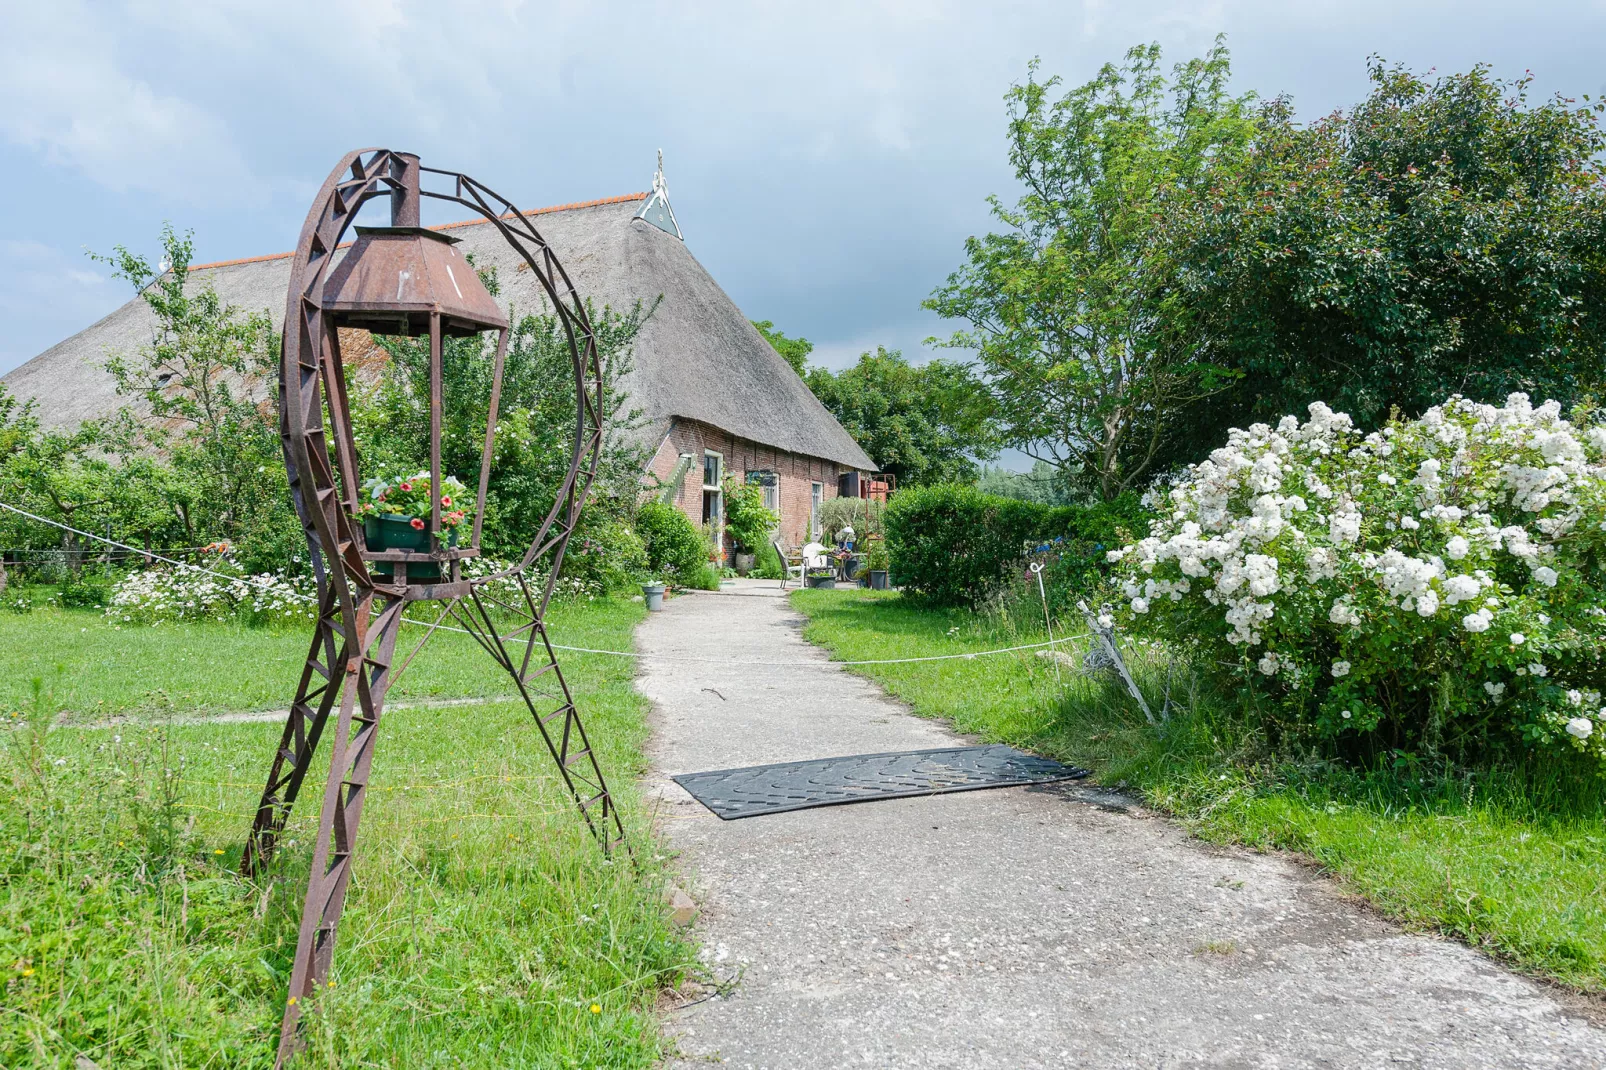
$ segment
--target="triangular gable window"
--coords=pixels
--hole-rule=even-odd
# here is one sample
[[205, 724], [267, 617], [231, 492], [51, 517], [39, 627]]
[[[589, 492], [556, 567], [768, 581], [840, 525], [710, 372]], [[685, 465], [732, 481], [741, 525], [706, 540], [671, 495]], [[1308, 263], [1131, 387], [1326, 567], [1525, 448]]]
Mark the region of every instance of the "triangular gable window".
[[654, 177], [652, 192], [634, 218], [639, 218], [680, 239], [684, 240], [667, 196], [667, 187], [664, 177], [662, 162], [662, 150], [658, 151], [658, 167]]

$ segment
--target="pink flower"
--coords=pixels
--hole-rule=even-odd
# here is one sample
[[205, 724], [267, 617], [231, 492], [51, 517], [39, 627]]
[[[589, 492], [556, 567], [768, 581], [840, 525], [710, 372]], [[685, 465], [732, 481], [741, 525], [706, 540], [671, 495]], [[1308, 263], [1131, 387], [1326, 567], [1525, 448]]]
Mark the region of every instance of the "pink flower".
[[441, 501], [442, 506], [450, 506], [452, 502], [451, 496], [442, 496]]
[[413, 517], [410, 522], [411, 526], [416, 530], [422, 530], [426, 527], [424, 522], [421, 518]]
[[405, 492], [409, 492], [413, 489], [411, 482], [404, 481], [399, 485], [399, 489]]

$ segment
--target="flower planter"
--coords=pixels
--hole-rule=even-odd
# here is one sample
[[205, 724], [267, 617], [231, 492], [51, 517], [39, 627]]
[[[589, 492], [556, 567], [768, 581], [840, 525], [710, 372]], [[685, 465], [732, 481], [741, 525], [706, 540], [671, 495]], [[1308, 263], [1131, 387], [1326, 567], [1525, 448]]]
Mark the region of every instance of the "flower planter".
[[[412, 526], [413, 517], [396, 514], [387, 514], [380, 516], [371, 516], [364, 519], [364, 533], [366, 546], [369, 551], [399, 550], [420, 553], [429, 553], [429, 533], [427, 525], [421, 529]], [[442, 568], [439, 562], [419, 563], [409, 562], [407, 572], [408, 582], [432, 582], [442, 579]], [[385, 576], [394, 576], [395, 561], [373, 562], [374, 573]], [[455, 547], [457, 543], [457, 531], [454, 526], [444, 533], [442, 541], [445, 547]]]
[[868, 572], [869, 580], [870, 589], [881, 590], [889, 589], [889, 574], [887, 570], [873, 569]]
[[806, 576], [806, 582], [808, 587], [816, 589], [835, 589], [835, 576], [829, 572], [824, 574], [810, 574]]
[[642, 584], [641, 586], [647, 610], [653, 612], [662, 611], [665, 585], [661, 583]]
[[739, 575], [745, 576], [752, 572], [755, 566], [756, 560], [756, 555], [749, 553], [737, 553], [735, 556], [735, 562], [734, 566]]

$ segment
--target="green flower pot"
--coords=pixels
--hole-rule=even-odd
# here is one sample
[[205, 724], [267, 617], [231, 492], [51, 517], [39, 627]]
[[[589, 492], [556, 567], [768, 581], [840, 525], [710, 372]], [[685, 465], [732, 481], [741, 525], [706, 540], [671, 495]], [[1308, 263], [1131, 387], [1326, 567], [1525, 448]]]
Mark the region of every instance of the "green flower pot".
[[[429, 528], [418, 529], [412, 526], [413, 517], [394, 514], [378, 515], [364, 518], [365, 543], [370, 551], [393, 550], [429, 552]], [[440, 563], [416, 564], [408, 563], [408, 582], [433, 582], [442, 579], [442, 568]], [[374, 573], [388, 577], [394, 576], [395, 563], [388, 561], [373, 562]], [[452, 527], [444, 532], [443, 545], [449, 547], [457, 546], [457, 527]]]

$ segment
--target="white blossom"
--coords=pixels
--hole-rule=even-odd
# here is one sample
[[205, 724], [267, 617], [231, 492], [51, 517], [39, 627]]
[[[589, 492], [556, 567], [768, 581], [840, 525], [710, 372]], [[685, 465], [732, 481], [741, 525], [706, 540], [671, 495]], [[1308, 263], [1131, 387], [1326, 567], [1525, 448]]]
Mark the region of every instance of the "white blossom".
[[1583, 717], [1575, 717], [1568, 720], [1565, 727], [1569, 734], [1580, 740], [1588, 739], [1594, 731], [1594, 724], [1590, 719]]
[[1340, 678], [1348, 675], [1351, 670], [1351, 663], [1346, 660], [1337, 660], [1332, 663], [1331, 670], [1332, 675], [1336, 678]]

